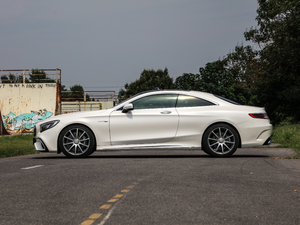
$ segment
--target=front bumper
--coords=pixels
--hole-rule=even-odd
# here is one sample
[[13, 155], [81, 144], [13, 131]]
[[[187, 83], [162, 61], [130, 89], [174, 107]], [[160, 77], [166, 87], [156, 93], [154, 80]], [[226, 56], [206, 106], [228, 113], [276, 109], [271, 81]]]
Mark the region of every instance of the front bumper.
[[47, 148], [41, 139], [37, 138], [33, 138], [33, 144], [35, 148], [36, 151], [45, 152], [49, 152]]

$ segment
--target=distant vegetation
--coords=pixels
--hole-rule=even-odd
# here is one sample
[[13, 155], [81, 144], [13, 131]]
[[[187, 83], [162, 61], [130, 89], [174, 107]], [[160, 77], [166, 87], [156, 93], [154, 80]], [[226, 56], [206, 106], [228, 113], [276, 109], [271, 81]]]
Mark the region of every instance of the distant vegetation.
[[[34, 69], [32, 69], [30, 75], [29, 73], [29, 78], [25, 78], [25, 83], [55, 83], [57, 82], [53, 79], [49, 78], [44, 70]], [[8, 76], [3, 75], [2, 77], [1, 75], [1, 83], [23, 83], [23, 76], [21, 75], [16, 76], [16, 75], [10, 73]]]

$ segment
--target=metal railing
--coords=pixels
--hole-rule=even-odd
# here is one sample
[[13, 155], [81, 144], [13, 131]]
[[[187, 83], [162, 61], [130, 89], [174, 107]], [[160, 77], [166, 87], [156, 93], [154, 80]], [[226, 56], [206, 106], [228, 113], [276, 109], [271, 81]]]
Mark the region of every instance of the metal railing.
[[52, 83], [57, 83], [61, 84], [61, 69], [55, 68], [57, 69], [25, 69], [5, 70], [0, 70], [0, 83]]

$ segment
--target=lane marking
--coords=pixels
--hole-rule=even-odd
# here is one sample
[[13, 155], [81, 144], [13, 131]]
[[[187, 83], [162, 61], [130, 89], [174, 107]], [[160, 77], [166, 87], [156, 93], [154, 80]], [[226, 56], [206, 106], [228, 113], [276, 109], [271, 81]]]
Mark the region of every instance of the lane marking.
[[[112, 204], [106, 204], [102, 205], [99, 209], [110, 209], [107, 214], [103, 219], [98, 225], [103, 225], [108, 219], [111, 215], [114, 210], [118, 204], [120, 204], [125, 198], [130, 189], [135, 187], [136, 184], [138, 184], [138, 182], [133, 182], [134, 185], [131, 185], [124, 189], [120, 191], [126, 194], [117, 194], [109, 200], [106, 202], [112, 203], [116, 203], [111, 208]], [[91, 215], [90, 215], [88, 219], [82, 222], [80, 225], [90, 225], [94, 223], [98, 218], [100, 218], [103, 213], [95, 213]], [[142, 179], [137, 180], [140, 181], [144, 179]], [[120, 199], [121, 198], [123, 199]]]
[[34, 166], [22, 168], [20, 169], [24, 169], [24, 170], [36, 168], [44, 166], [45, 165], [37, 165], [35, 166]]
[[120, 199], [111, 199], [106, 202], [115, 202], [119, 200]]
[[114, 198], [120, 198], [124, 195], [122, 194], [118, 194], [113, 197]]
[[89, 218], [90, 219], [97, 219], [103, 214], [101, 213], [94, 213], [96, 214], [92, 214]]
[[[121, 203], [121, 201], [118, 202], [110, 209], [108, 213], [98, 225], [104, 225], [104, 224], [109, 218], [113, 212], [115, 208], [116, 208], [119, 203]], [[125, 197], [121, 200], [124, 200], [126, 196], [123, 196]]]
[[95, 221], [93, 220], [87, 220], [83, 222], [79, 225], [90, 225]]
[[100, 209], [109, 209], [111, 206], [111, 204], [105, 204], [101, 206]]

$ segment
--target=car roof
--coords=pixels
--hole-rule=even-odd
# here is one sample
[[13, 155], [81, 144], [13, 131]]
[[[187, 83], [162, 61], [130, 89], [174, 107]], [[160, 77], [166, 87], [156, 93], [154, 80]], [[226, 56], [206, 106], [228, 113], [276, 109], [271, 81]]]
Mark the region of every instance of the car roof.
[[205, 92], [195, 91], [191, 90], [187, 90], [171, 89], [164, 89], [162, 90], [152, 90], [141, 92], [125, 100], [126, 101], [130, 99], [133, 99], [141, 95], [145, 95], [158, 94], [171, 93], [182, 94], [191, 95], [197, 97], [201, 97], [210, 99], [214, 101], [219, 100], [221, 99], [216, 98], [213, 94]]

